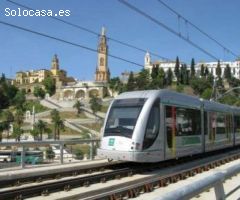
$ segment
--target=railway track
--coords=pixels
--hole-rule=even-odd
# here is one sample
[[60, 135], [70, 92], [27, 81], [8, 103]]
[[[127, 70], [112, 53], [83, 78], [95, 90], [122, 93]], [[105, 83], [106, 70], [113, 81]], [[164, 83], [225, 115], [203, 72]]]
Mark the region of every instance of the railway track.
[[64, 169], [60, 171], [56, 172], [46, 172], [39, 175], [32, 174], [28, 174], [24, 177], [20, 176], [15, 178], [15, 179], [4, 180], [0, 180], [1, 189], [2, 188], [4, 188], [14, 186], [18, 186], [26, 184], [28, 184], [36, 182], [40, 182], [67, 177], [75, 176], [83, 174], [90, 174], [94, 172], [103, 172], [104, 170], [111, 169], [116, 169], [124, 167], [124, 164], [119, 162], [112, 162], [114, 163], [97, 164], [89, 166], [81, 166], [81, 168], [77, 167], [73, 169]]
[[[75, 175], [67, 178], [63, 178], [56, 180], [46, 181], [36, 184], [27, 184], [17, 187], [0, 189], [0, 199], [24, 199], [36, 196], [44, 196], [51, 195], [59, 191], [69, 191], [72, 193], [70, 198], [67, 192], [60, 198], [60, 196], [56, 199], [81, 199], [85, 200], [104, 199], [116, 200], [135, 197], [144, 192], [151, 192], [157, 187], [162, 187], [202, 172], [223, 164], [232, 160], [240, 158], [240, 151], [235, 150], [230, 153], [224, 153], [217, 155], [213, 155], [204, 159], [203, 156], [194, 156], [191, 158], [182, 158], [178, 160], [172, 160], [155, 164], [132, 164], [128, 163], [129, 167], [126, 167], [126, 163], [118, 165], [115, 169], [103, 171], [100, 170], [93, 173], [93, 170], [88, 172], [92, 173], [79, 176]], [[74, 194], [73, 190], [79, 190]]]

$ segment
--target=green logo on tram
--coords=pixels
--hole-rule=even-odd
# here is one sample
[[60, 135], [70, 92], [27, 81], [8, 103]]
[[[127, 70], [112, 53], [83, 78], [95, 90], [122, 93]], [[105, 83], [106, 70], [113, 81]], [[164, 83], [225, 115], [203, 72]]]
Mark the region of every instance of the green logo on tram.
[[114, 138], [110, 138], [109, 141], [108, 145], [110, 146], [114, 146], [115, 139]]

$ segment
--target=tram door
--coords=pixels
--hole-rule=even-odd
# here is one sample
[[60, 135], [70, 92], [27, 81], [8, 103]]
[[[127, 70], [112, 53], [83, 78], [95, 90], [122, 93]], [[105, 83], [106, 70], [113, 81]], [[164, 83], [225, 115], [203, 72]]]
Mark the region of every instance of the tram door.
[[176, 156], [176, 129], [177, 131], [176, 122], [176, 107], [174, 106], [166, 106], [165, 109], [165, 124], [166, 142], [166, 150], [165, 148], [166, 154], [166, 158], [171, 158]]

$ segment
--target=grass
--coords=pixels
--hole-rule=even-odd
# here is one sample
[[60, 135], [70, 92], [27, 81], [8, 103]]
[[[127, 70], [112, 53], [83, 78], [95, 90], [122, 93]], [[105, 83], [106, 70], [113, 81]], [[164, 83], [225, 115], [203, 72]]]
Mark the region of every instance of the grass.
[[[69, 135], [67, 134], [72, 135], [77, 135], [81, 136], [81, 132], [71, 129], [65, 126], [64, 130], [60, 130], [60, 138], [62, 134], [63, 135]], [[53, 133], [54, 128], [53, 124], [48, 124], [48, 128], [50, 128], [52, 133]]]
[[39, 101], [37, 100], [27, 100], [24, 104], [24, 108], [25, 110], [29, 110], [32, 111], [34, 105], [35, 109], [35, 113], [43, 112], [49, 110], [49, 109], [41, 105]]
[[87, 118], [85, 114], [86, 113], [81, 112], [83, 113], [77, 114], [77, 112], [73, 112], [63, 111], [65, 112], [60, 112], [60, 117], [64, 119], [68, 118], [69, 119], [85, 118]]
[[89, 124], [85, 124], [83, 125], [90, 129], [94, 130], [98, 132], [100, 132], [102, 125], [102, 123], [87, 123]]
[[102, 105], [100, 112], [102, 112], [106, 113], [108, 109], [109, 105]]
[[[84, 119], [88, 117], [84, 114], [86, 113], [83, 113], [77, 114], [77, 112], [63, 111], [64, 112], [60, 112], [60, 117], [63, 119], [77, 119], [81, 118]], [[51, 115], [46, 115], [48, 116], [44, 116], [43, 118], [51, 118]]]

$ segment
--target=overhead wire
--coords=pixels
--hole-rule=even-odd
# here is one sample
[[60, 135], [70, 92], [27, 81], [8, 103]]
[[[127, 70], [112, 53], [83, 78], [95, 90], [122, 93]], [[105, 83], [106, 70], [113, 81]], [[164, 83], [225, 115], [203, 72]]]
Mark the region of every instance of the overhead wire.
[[118, 1], [132, 10], [143, 16], [156, 24], [162, 27], [173, 34], [179, 37], [202, 52], [215, 60], [221, 60], [206, 50], [201, 47], [197, 44], [190, 40], [189, 38], [185, 37], [174, 30], [160, 21], [154, 18], [145, 12], [141, 10], [133, 5], [129, 3], [124, 0], [118, 0]]
[[226, 47], [221, 43], [213, 37], [201, 29], [196, 25], [191, 22], [191, 21], [187, 19], [182, 15], [178, 12], [172, 8], [167, 4], [161, 0], [157, 0], [158, 2], [164, 6], [169, 10], [175, 14], [179, 19], [179, 17], [185, 20], [185, 22], [189, 24], [197, 30], [208, 38], [213, 41], [225, 50], [227, 51], [235, 57], [238, 57], [238, 55], [228, 48]]
[[[51, 39], [67, 44], [74, 46], [79, 47], [86, 50], [94, 52], [98, 52], [98, 50], [96, 49], [91, 48], [83, 45], [71, 42], [63, 39], [48, 35], [44, 33], [39, 32], [26, 28], [5, 22], [0, 20], [0, 24], [1, 24], [17, 29], [34, 34]], [[116, 59], [132, 64], [137, 66], [144, 67], [143, 65], [126, 59], [115, 55], [109, 54], [108, 55], [108, 56], [113, 58]]]
[[[131, 44], [108, 36], [106, 36], [107, 39], [114, 42], [128, 47], [145, 53], [148, 52], [152, 55], [160, 58], [167, 61], [168, 61], [172, 60], [168, 58], [160, 55], [154, 52], [150, 51], [144, 49]], [[54, 16], [46, 16], [52, 19], [56, 20], [60, 22], [76, 28], [89, 33], [95, 35], [99, 37], [100, 35], [100, 34], [94, 31], [87, 28], [73, 23], [56, 17]], [[36, 9], [30, 7], [19, 3], [11, 0], [5, 0], [8, 2], [13, 4], [24, 8], [29, 10], [33, 10], [36, 11]]]

